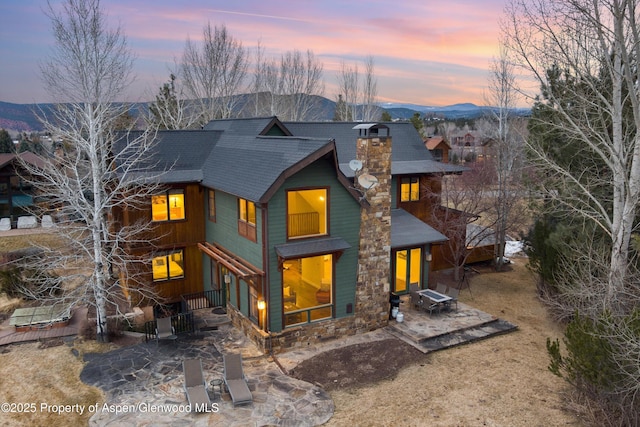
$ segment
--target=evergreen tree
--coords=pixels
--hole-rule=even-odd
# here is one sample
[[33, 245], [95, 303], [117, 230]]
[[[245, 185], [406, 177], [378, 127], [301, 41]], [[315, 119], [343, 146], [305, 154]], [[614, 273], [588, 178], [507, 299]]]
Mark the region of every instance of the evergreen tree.
[[0, 129], [0, 153], [11, 153], [15, 152], [15, 148], [11, 137], [8, 132], [4, 129]]

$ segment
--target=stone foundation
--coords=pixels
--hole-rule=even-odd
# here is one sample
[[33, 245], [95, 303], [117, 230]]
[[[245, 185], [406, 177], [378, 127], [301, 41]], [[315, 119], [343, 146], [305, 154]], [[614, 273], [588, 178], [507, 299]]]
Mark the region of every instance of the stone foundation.
[[272, 352], [276, 354], [291, 349], [300, 348], [359, 333], [355, 326], [356, 320], [355, 316], [306, 324], [286, 329], [277, 333], [267, 333], [258, 329], [256, 325], [232, 307], [228, 305], [227, 312], [234, 326], [239, 329], [258, 346], [260, 350], [267, 354]]

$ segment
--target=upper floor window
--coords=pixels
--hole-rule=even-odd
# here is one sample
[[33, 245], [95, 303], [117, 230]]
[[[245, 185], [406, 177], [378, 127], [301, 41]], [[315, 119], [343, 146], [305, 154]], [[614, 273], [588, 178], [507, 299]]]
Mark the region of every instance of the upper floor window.
[[183, 189], [173, 189], [163, 194], [152, 196], [152, 220], [157, 222], [162, 221], [168, 221], [185, 220], [185, 198]]
[[208, 212], [209, 220], [214, 221], [216, 220], [216, 216], [215, 195], [215, 191], [209, 188], [208, 193]]
[[287, 227], [288, 238], [296, 238], [328, 234], [327, 217], [327, 195], [328, 191], [325, 187], [320, 189], [298, 190], [287, 191], [287, 216], [288, 220]]
[[184, 271], [183, 250], [176, 250], [178, 251], [167, 252], [160, 254], [152, 259], [153, 274], [153, 281], [162, 281], [175, 279], [184, 277]]
[[418, 201], [420, 197], [419, 182], [419, 177], [405, 177], [401, 179], [401, 184], [400, 186], [401, 194], [400, 198], [401, 202], [412, 201]]
[[255, 203], [239, 197], [238, 202], [238, 228], [239, 234], [253, 241], [257, 241], [256, 224], [256, 210]]

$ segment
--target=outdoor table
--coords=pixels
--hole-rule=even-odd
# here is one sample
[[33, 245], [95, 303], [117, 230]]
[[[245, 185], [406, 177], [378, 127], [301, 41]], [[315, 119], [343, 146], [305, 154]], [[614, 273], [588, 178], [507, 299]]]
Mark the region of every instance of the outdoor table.
[[430, 303], [427, 308], [428, 308], [430, 312], [437, 308], [439, 308], [441, 304], [447, 305], [451, 303], [452, 297], [442, 294], [434, 290], [430, 289], [424, 289], [416, 292], [422, 297], [426, 297]]
[[[210, 381], [211, 390], [213, 391], [214, 399], [217, 399], [218, 397], [222, 398], [223, 386], [223, 380], [220, 378], [216, 378]], [[216, 398], [216, 392], [218, 393]]]

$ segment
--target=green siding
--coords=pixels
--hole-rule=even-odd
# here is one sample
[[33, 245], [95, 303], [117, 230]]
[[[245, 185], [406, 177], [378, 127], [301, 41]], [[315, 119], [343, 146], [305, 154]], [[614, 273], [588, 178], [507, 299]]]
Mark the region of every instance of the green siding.
[[282, 274], [278, 269], [278, 261], [274, 246], [287, 242], [286, 235], [286, 191], [290, 189], [316, 187], [329, 187], [329, 236], [334, 237], [341, 237], [350, 244], [351, 248], [345, 251], [335, 266], [335, 290], [334, 301], [336, 318], [353, 315], [346, 312], [348, 303], [355, 309], [355, 289], [357, 277], [360, 213], [360, 206], [344, 187], [337, 179], [335, 169], [330, 161], [321, 159], [286, 180], [282, 186], [274, 195], [269, 202], [268, 207], [269, 274], [268, 281], [270, 289], [269, 313], [271, 330], [275, 332], [282, 330]]
[[262, 213], [260, 208], [256, 205], [256, 218], [257, 242], [253, 242], [238, 233], [238, 197], [220, 191], [216, 191], [216, 222], [207, 221], [206, 228], [206, 241], [212, 243], [217, 243], [241, 257], [257, 267], [262, 269]]

